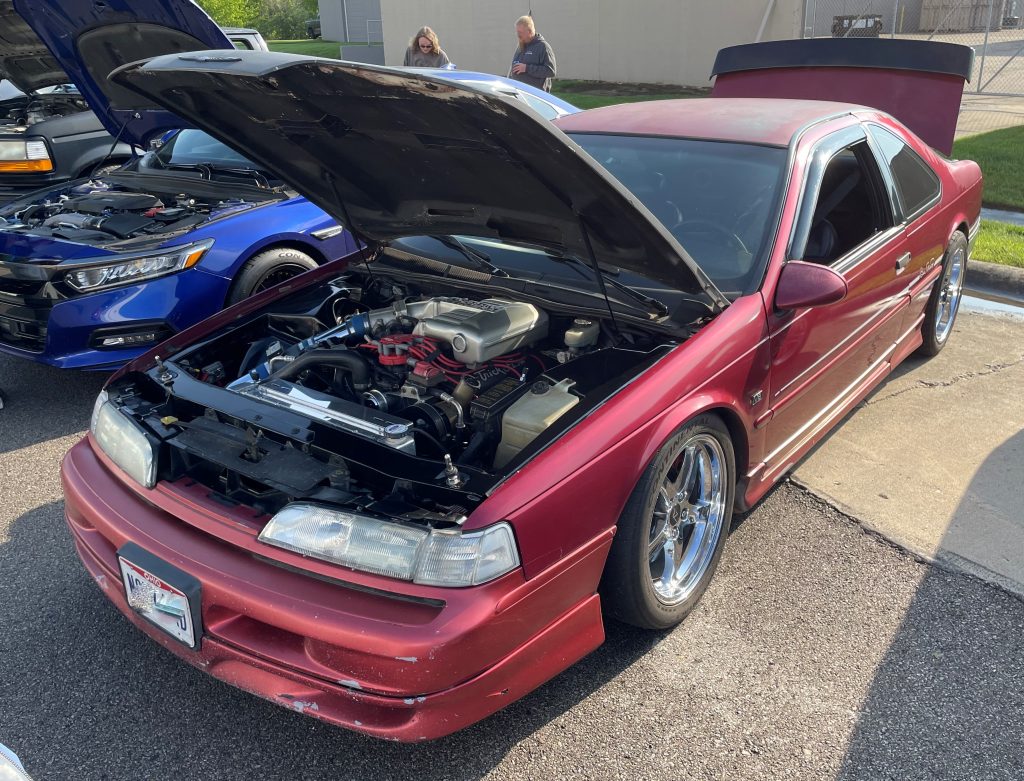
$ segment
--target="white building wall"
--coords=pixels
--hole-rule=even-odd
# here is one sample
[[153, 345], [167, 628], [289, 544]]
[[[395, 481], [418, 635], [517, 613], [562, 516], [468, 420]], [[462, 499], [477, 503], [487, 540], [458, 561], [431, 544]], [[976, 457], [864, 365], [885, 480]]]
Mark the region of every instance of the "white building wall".
[[378, 22], [381, 18], [380, 0], [320, 0], [319, 4], [322, 32], [322, 37], [326, 40], [344, 41], [349, 40], [359, 42], [370, 40], [380, 42], [381, 27]]
[[438, 33], [442, 46], [458, 68], [507, 75], [515, 45], [514, 20], [530, 6], [538, 28], [555, 50], [559, 78], [706, 86], [716, 51], [725, 46], [754, 41], [767, 8], [771, 7], [763, 39], [800, 38], [803, 21], [803, 0], [585, 0], [535, 0], [520, 5], [498, 0], [380, 0], [387, 65], [400, 65], [410, 38], [421, 25], [429, 25]]
[[329, 41], [340, 41], [345, 40], [344, 13], [344, 8], [342, 0], [320, 0], [319, 4], [322, 38]]

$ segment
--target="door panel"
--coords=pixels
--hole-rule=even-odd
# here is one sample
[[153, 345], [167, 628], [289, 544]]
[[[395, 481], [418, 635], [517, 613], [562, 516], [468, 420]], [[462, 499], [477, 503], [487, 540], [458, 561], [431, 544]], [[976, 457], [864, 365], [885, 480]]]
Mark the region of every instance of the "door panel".
[[[941, 181], [929, 165], [903, 140], [890, 130], [874, 123], [867, 123], [867, 130], [871, 144], [900, 216], [906, 227], [907, 249], [907, 263], [903, 276], [908, 288], [918, 287], [921, 280], [941, 262], [948, 238], [945, 234], [946, 227], [932, 218], [941, 201]], [[923, 316], [930, 292], [930, 287], [912, 299], [903, 319], [904, 331], [910, 330]]]
[[768, 443], [767, 474], [786, 467], [787, 457], [800, 448], [813, 431], [870, 377], [877, 377], [879, 367], [887, 362], [900, 331], [908, 300], [905, 265], [908, 245], [879, 170], [861, 129], [853, 133], [848, 129], [822, 142], [809, 169], [790, 256], [830, 265], [845, 277], [849, 290], [845, 300], [829, 306], [785, 312], [769, 311], [769, 322], [772, 363], [772, 415], [766, 434]]

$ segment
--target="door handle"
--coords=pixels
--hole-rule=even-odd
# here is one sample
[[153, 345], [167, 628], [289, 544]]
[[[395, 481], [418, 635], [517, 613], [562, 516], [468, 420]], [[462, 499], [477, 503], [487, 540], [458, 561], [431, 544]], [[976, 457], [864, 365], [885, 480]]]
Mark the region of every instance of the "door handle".
[[895, 266], [895, 270], [897, 274], [902, 273], [908, 266], [911, 260], [911, 253], [907, 252], [900, 256], [896, 261]]

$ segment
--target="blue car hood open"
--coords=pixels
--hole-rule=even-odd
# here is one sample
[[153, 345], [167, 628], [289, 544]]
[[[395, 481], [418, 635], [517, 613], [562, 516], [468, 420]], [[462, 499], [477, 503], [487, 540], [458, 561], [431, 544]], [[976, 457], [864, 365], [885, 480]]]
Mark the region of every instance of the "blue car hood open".
[[189, 125], [177, 116], [107, 81], [107, 75], [118, 66], [157, 55], [208, 49], [234, 49], [228, 37], [201, 8], [189, 0], [10, 0], [0, 3], [0, 67], [4, 76], [25, 93], [48, 85], [74, 83], [108, 131], [128, 143], [142, 147], [157, 133]]

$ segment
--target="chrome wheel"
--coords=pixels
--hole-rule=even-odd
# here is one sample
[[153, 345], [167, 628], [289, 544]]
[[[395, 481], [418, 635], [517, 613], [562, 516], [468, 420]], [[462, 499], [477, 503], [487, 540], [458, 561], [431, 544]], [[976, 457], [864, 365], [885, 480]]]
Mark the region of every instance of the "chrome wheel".
[[964, 276], [966, 252], [964, 248], [958, 246], [953, 251], [946, 269], [940, 282], [938, 308], [937, 315], [935, 319], [935, 341], [941, 345], [948, 337], [956, 317], [961, 298]]
[[724, 453], [718, 440], [709, 434], [700, 433], [686, 440], [670, 462], [655, 499], [648, 540], [648, 558], [655, 595], [662, 604], [675, 605], [685, 601], [697, 587], [713, 560], [726, 513], [727, 479]]

